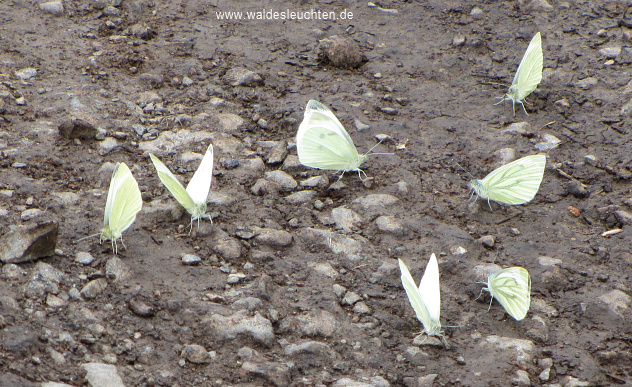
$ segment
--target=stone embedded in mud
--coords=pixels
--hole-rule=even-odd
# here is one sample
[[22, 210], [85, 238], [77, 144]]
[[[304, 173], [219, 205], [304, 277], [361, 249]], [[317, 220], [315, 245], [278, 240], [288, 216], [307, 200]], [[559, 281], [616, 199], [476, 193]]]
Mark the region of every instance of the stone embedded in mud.
[[339, 68], [352, 69], [360, 67], [367, 59], [365, 55], [360, 51], [360, 47], [354, 40], [336, 35], [334, 35], [319, 41], [319, 51], [318, 55], [320, 60], [326, 63], [330, 63], [334, 66]]
[[302, 191], [295, 192], [285, 197], [285, 201], [290, 204], [297, 205], [304, 203], [310, 202], [317, 194], [317, 192], [313, 190], [304, 190]]
[[60, 0], [56, 0], [52, 1], [46, 2], [39, 4], [39, 6], [40, 10], [58, 17], [63, 15], [64, 9], [63, 2]]
[[386, 194], [371, 194], [366, 196], [353, 200], [352, 204], [358, 204], [365, 210], [389, 206], [395, 204], [399, 202], [398, 198], [392, 195]]
[[617, 314], [623, 317], [623, 311], [629, 308], [632, 302], [632, 297], [620, 290], [615, 289], [599, 297], [600, 300], [607, 304], [610, 309]]
[[487, 336], [486, 340], [481, 342], [479, 346], [490, 347], [507, 352], [506, 354], [498, 354], [508, 361], [513, 356], [508, 353], [511, 351], [516, 361], [524, 367], [530, 365], [534, 348], [534, 343], [528, 340], [505, 337], [494, 335]]
[[237, 239], [230, 236], [224, 231], [220, 229], [216, 229], [212, 239], [212, 250], [217, 254], [225, 260], [230, 261], [235, 260], [241, 257], [242, 253], [242, 244]]
[[275, 341], [275, 337], [274, 330], [270, 321], [256, 312], [254, 316], [250, 316], [250, 312], [243, 310], [229, 316], [223, 316], [219, 314], [214, 314], [200, 322], [203, 333], [216, 337], [219, 341], [234, 340], [238, 338], [243, 338], [250, 340], [267, 347], [271, 346]]
[[155, 308], [144, 301], [139, 297], [133, 297], [129, 302], [129, 307], [131, 311], [137, 315], [144, 317], [151, 317], [155, 315]]
[[81, 293], [82, 297], [89, 299], [94, 299], [99, 295], [106, 289], [108, 284], [107, 280], [103, 278], [99, 278], [89, 282], [82, 288]]
[[574, 197], [581, 198], [586, 198], [590, 196], [590, 193], [586, 188], [584, 184], [577, 180], [571, 180], [565, 184], [565, 186], [567, 193], [573, 195]]
[[68, 139], [73, 139], [77, 138], [83, 140], [95, 140], [99, 132], [96, 122], [93, 117], [86, 114], [81, 114], [81, 116], [74, 116], [64, 121], [59, 125], [58, 130], [61, 136]]
[[298, 185], [292, 176], [285, 172], [280, 170], [265, 172], [265, 179], [269, 181], [278, 185], [282, 190], [287, 191], [291, 191], [295, 189]]
[[234, 87], [239, 86], [244, 86], [253, 87], [258, 85], [262, 85], [264, 82], [263, 78], [258, 74], [252, 71], [242, 67], [236, 67], [227, 71], [222, 78], [222, 80], [224, 83]]
[[518, 123], [513, 123], [509, 125], [499, 133], [503, 134], [516, 134], [523, 135], [531, 132], [532, 130], [532, 126], [527, 122], [516, 122]]
[[4, 263], [20, 263], [34, 260], [54, 254], [57, 242], [59, 225], [57, 221], [45, 221], [33, 225], [25, 226], [20, 226], [4, 235], [0, 241], [0, 260]]
[[362, 221], [360, 216], [354, 211], [345, 207], [346, 206], [342, 206], [332, 209], [331, 214], [333, 220], [337, 228], [342, 230], [346, 233], [350, 233], [355, 226]]
[[249, 361], [245, 361], [242, 366], [242, 373], [251, 374], [254, 376], [262, 377], [267, 380], [269, 385], [280, 387], [286, 387], [290, 385], [292, 378], [291, 370], [292, 363], [284, 364], [272, 362], [261, 362], [263, 363]]
[[478, 239], [477, 241], [487, 248], [493, 248], [495, 243], [495, 239], [493, 235], [485, 235]]
[[620, 210], [614, 212], [614, 214], [618, 221], [622, 223], [624, 225], [628, 225], [628, 226], [632, 225], [632, 213], [628, 211]]
[[342, 253], [346, 255], [358, 254], [361, 250], [363, 244], [367, 241], [359, 235], [354, 235], [354, 239], [350, 237], [324, 229], [308, 228], [301, 229], [300, 236], [303, 242], [329, 248], [329, 250], [336, 254]]
[[393, 216], [388, 216], [384, 215], [378, 217], [375, 222], [378, 230], [384, 233], [394, 234], [392, 235], [400, 236], [405, 234], [406, 230], [402, 224]]
[[293, 238], [292, 234], [286, 231], [282, 230], [278, 230], [267, 228], [262, 228], [254, 227], [253, 230], [257, 235], [255, 237], [255, 241], [261, 244], [270, 246], [276, 248], [282, 248], [290, 246], [293, 242]]
[[116, 366], [110, 364], [98, 363], [85, 363], [81, 365], [86, 371], [87, 373], [85, 377], [90, 386], [124, 387], [125, 385], [121, 377], [120, 377]]
[[108, 278], [114, 279], [114, 282], [119, 282], [127, 280], [131, 277], [131, 272], [129, 267], [123, 260], [115, 256], [107, 260], [105, 267], [105, 273]]
[[203, 346], [195, 344], [190, 344], [185, 346], [180, 355], [183, 358], [194, 364], [207, 364], [212, 362], [216, 358], [216, 354], [214, 351], [210, 352], [206, 350]]
[[542, 142], [540, 142], [535, 145], [535, 149], [541, 152], [547, 152], [552, 149], [556, 148], [561, 142], [561, 140], [555, 136], [545, 133], [540, 136]]
[[519, 0], [520, 9], [523, 11], [540, 11], [549, 12], [554, 10], [553, 6], [546, 0]]
[[282, 163], [288, 155], [288, 144], [286, 140], [281, 140], [276, 144], [268, 154], [266, 162], [269, 165], [274, 165]]
[[279, 332], [283, 333], [287, 332], [294, 333], [310, 337], [331, 337], [337, 332], [341, 325], [339, 321], [337, 321], [335, 315], [330, 312], [321, 309], [317, 309], [300, 315], [295, 315], [289, 316], [280, 321]]
[[220, 113], [216, 115], [216, 116], [219, 121], [219, 125], [220, 125], [224, 132], [234, 132], [241, 128], [245, 123], [244, 119], [237, 115], [232, 113]]
[[15, 71], [14, 75], [24, 81], [29, 79], [33, 77], [37, 74], [37, 69], [29, 67], [30, 68], [25, 68]]

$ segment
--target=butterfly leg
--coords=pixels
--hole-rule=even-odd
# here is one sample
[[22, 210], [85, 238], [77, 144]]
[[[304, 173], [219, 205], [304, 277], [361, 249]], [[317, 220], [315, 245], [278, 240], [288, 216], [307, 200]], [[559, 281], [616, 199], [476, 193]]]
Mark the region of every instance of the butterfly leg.
[[487, 288], [482, 288], [478, 296], [474, 301], [478, 300], [481, 296], [484, 290], [487, 290]]
[[450, 350], [450, 346], [445, 338], [443, 334], [440, 334], [436, 336], [441, 340], [441, 341], [443, 345], [445, 350]]
[[488, 206], [491, 212], [492, 211], [493, 211], [491, 207], [489, 197], [487, 200]]
[[528, 114], [529, 116], [528, 112], [527, 112], [525, 107], [526, 101], [522, 100], [524, 101], [519, 101], [519, 102], [522, 106], [523, 108], [523, 110], [527, 116]]
[[363, 176], [364, 174], [365, 179], [368, 179], [368, 177], [364, 171], [360, 169], [358, 169], [358, 174], [361, 181], [364, 182], [364, 178], [363, 180], [360, 174], [360, 172]]
[[490, 301], [490, 303], [488, 307], [488, 313], [489, 311], [491, 308], [491, 307], [493, 300], [493, 296], [492, 294]]
[[336, 182], [340, 181], [344, 175], [345, 171], [343, 171]]

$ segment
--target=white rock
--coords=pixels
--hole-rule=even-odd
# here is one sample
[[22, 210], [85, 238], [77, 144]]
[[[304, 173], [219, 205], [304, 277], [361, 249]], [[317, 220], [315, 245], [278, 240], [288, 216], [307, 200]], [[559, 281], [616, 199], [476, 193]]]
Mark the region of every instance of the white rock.
[[37, 70], [34, 68], [29, 68], [24, 68], [17, 71], [14, 74], [16, 77], [22, 79], [20, 80], [25, 80], [29, 79], [33, 77], [37, 74]]
[[60, 0], [53, 0], [55, 1], [51, 1], [39, 4], [39, 8], [43, 11], [47, 13], [49, 13], [55, 16], [62, 16], [64, 11], [64, 7], [62, 1]]
[[622, 290], [615, 289], [599, 297], [600, 300], [607, 304], [610, 309], [623, 317], [623, 311], [629, 308], [632, 301], [632, 297], [621, 291]]
[[342, 206], [332, 209], [331, 215], [337, 228], [341, 229], [347, 233], [351, 232], [355, 225], [361, 222], [361, 217], [354, 211], [343, 206]]
[[98, 363], [85, 363], [81, 366], [87, 371], [86, 378], [90, 386], [95, 387], [125, 387], [122, 379], [119, 375], [116, 366], [108, 364]]
[[[486, 336], [486, 340], [480, 343], [481, 346], [491, 346], [498, 349], [504, 350], [512, 350], [516, 361], [524, 366], [528, 365], [531, 361], [532, 357], [532, 353], [535, 347], [532, 341], [528, 340], [505, 337], [494, 335]], [[504, 355], [499, 355], [508, 358], [508, 354]]]

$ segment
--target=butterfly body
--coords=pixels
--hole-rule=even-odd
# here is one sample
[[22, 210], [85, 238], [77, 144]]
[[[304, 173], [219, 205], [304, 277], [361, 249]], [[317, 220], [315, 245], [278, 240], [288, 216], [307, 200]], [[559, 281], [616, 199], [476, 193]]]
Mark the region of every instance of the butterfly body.
[[125, 163], [117, 163], [113, 172], [108, 193], [104, 215], [104, 226], [100, 234], [100, 241], [109, 240], [112, 242], [113, 250], [117, 253], [116, 241], [122, 238], [122, 233], [135, 221], [136, 215], [142, 208], [142, 197], [137, 183], [131, 172]]
[[546, 157], [543, 153], [524, 157], [502, 166], [488, 174], [484, 179], [474, 179], [470, 181], [470, 186], [481, 198], [511, 205], [525, 204], [533, 199], [538, 191], [543, 178], [546, 162]]
[[482, 289], [489, 291], [493, 299], [497, 299], [509, 314], [515, 319], [519, 321], [525, 318], [530, 306], [530, 302], [531, 280], [528, 271], [521, 267], [511, 267], [488, 274], [487, 288]]
[[304, 118], [299, 127], [296, 139], [298, 157], [301, 164], [313, 168], [340, 171], [341, 172], [360, 171], [360, 166], [366, 159], [366, 155], [359, 154], [350, 136], [333, 112], [324, 105], [314, 100], [310, 100], [305, 108]]

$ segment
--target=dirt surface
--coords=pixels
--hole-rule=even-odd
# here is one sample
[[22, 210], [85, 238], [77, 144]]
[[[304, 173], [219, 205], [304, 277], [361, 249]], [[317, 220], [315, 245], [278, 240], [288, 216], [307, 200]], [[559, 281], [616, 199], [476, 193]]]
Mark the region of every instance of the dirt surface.
[[[549, 1], [480, 1], [393, 1], [371, 8], [366, 1], [289, 2], [105, 0], [64, 2], [62, 15], [55, 16], [34, 1], [7, 0], [0, 3], [0, 233], [50, 217], [60, 224], [56, 255], [38, 261], [3, 265], [0, 289], [0, 386], [22, 386], [50, 382], [104, 385], [85, 370], [111, 365], [105, 379], [119, 377], [126, 386], [319, 386], [407, 386], [608, 385], [632, 383], [631, 243], [632, 169], [630, 42], [632, 21], [625, 1]], [[307, 100], [316, 99], [334, 109], [362, 153], [375, 146], [378, 133], [391, 136], [374, 151], [362, 168], [374, 180], [363, 183], [355, 173], [347, 174], [335, 186], [337, 175], [299, 166], [293, 141]], [[468, 201], [468, 176], [457, 164], [479, 179], [509, 159], [537, 153], [537, 144], [555, 139], [561, 143], [548, 152], [547, 171], [536, 199], [524, 206], [494, 206]], [[144, 209], [124, 235], [125, 248], [115, 257], [108, 243], [78, 239], [100, 231], [110, 175], [115, 162], [127, 162], [143, 191]], [[153, 150], [186, 184], [209, 143], [215, 146], [215, 169], [209, 205], [214, 224], [204, 220], [187, 235], [189, 219], [161, 184], [146, 153]], [[404, 259], [418, 282], [431, 252], [439, 257], [442, 296], [441, 319], [451, 349], [446, 350], [431, 339], [412, 342], [421, 329], [400, 283], [396, 257]], [[527, 267], [532, 277], [532, 307], [524, 321], [514, 321], [495, 300], [488, 311], [489, 295], [477, 299], [489, 265]], [[496, 102], [506, 88], [489, 83], [509, 83], [532, 36], [542, 32], [545, 70], [540, 88], [527, 98], [529, 114]], [[265, 10], [352, 12], [353, 20], [218, 20], [216, 12]], [[319, 61], [319, 40], [335, 35], [351, 38], [367, 60], [358, 68], [341, 69]], [[58, 128], [74, 119], [100, 129], [95, 138], [66, 139]], [[184, 265], [180, 254], [194, 254], [202, 260], [196, 265]], [[314, 176], [324, 176], [311, 188], [301, 183]], [[602, 237], [602, 232], [618, 228], [623, 231]], [[19, 70], [37, 69], [31, 78]], [[247, 84], [232, 87], [235, 78]]]

